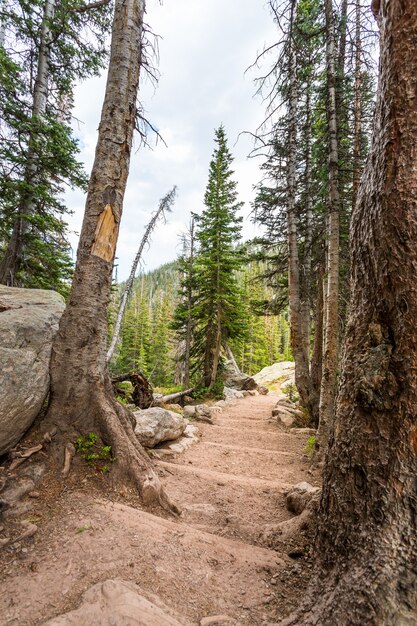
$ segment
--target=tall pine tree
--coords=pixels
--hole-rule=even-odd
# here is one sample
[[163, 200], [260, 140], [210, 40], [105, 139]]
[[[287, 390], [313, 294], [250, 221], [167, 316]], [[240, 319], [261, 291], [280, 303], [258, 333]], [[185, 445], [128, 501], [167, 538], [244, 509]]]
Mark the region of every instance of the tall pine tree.
[[231, 339], [242, 332], [241, 315], [241, 301], [236, 274], [242, 263], [241, 257], [234, 247], [240, 236], [240, 224], [243, 219], [236, 214], [243, 204], [237, 200], [236, 182], [232, 180], [233, 173], [231, 166], [233, 159], [228, 147], [224, 129], [221, 125], [215, 132], [216, 147], [210, 164], [209, 177], [204, 200], [206, 208], [198, 218], [196, 236], [199, 247], [196, 263], [197, 288], [193, 315], [196, 321], [196, 328], [193, 347], [194, 356], [205, 386], [211, 388], [215, 384], [218, 374], [221, 348]]

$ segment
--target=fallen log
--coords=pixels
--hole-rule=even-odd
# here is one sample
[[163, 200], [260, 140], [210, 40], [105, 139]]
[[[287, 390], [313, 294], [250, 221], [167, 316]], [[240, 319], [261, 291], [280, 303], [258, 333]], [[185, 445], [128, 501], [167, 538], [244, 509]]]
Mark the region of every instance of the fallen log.
[[117, 383], [128, 381], [132, 382], [133, 390], [131, 395], [133, 404], [141, 409], [147, 409], [153, 405], [153, 389], [146, 377], [140, 372], [132, 372], [112, 377], [112, 383], [116, 394], [121, 394], [124, 392], [117, 387]]
[[171, 403], [176, 400], [181, 398], [186, 395], [190, 394], [195, 388], [193, 387], [182, 391], [170, 394], [161, 397], [157, 397], [159, 402], [167, 403]]

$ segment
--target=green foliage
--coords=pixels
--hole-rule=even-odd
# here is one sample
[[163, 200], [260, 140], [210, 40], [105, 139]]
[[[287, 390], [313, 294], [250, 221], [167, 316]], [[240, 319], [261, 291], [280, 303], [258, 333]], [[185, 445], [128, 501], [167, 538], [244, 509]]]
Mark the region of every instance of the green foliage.
[[296, 386], [294, 383], [290, 383], [288, 384], [287, 384], [282, 387], [282, 391], [286, 394], [289, 400], [294, 403], [298, 403], [300, 398], [299, 397], [298, 391]]
[[312, 459], [314, 455], [316, 447], [316, 442], [317, 440], [315, 435], [313, 435], [308, 438], [308, 440], [304, 449], [304, 452], [308, 455], [310, 459]]
[[80, 534], [86, 531], [91, 529], [91, 526], [83, 526], [76, 528], [75, 531], [76, 534]]
[[223, 399], [223, 395], [224, 383], [220, 376], [211, 387], [199, 387], [192, 392], [192, 397], [196, 400], [211, 400], [215, 399], [218, 400]]
[[[117, 374], [139, 369], [150, 379], [156, 392], [165, 394], [174, 393], [182, 388], [179, 372], [184, 338], [183, 330], [177, 326], [178, 321], [177, 314], [179, 305], [183, 302], [183, 292], [181, 282], [183, 277], [182, 264], [171, 263], [139, 277], [135, 282], [122, 325], [121, 340], [111, 366], [112, 371]], [[241, 370], [252, 375], [264, 367], [283, 360], [292, 360], [289, 338], [289, 324], [287, 311], [274, 315], [257, 306], [259, 300], [269, 300], [272, 296], [272, 289], [267, 284], [267, 280], [260, 277], [266, 266], [260, 261], [249, 261], [236, 275], [239, 288], [242, 294], [242, 326], [246, 329], [240, 338], [235, 338], [229, 342]], [[116, 309], [120, 290], [117, 286], [113, 294], [112, 309]], [[190, 382], [190, 386], [198, 384], [198, 370]], [[157, 312], [162, 303], [165, 308], [163, 314]], [[166, 344], [161, 340], [161, 336], [166, 338]], [[192, 318], [193, 327], [196, 321]], [[124, 389], [119, 383], [118, 388]]]
[[196, 236], [198, 244], [195, 267], [196, 281], [192, 314], [195, 325], [193, 336], [192, 356], [194, 360], [194, 372], [201, 377], [204, 386], [211, 387], [217, 376], [218, 361], [221, 347], [229, 341], [242, 335], [245, 329], [245, 318], [242, 303], [242, 294], [238, 282], [236, 273], [241, 268], [243, 260], [241, 252], [235, 247], [239, 239], [242, 219], [237, 213], [243, 204], [237, 200], [236, 184], [232, 178], [232, 156], [228, 149], [224, 128], [220, 126], [215, 132], [216, 147], [209, 167], [209, 178], [204, 199], [205, 209], [201, 215], [196, 217]]
[[82, 436], [79, 436], [76, 443], [76, 450], [87, 463], [103, 473], [109, 473], [109, 463], [115, 461], [112, 455], [111, 446], [101, 446], [99, 438], [97, 434], [91, 431], [86, 437]]
[[[71, 111], [74, 85], [79, 80], [98, 73], [106, 61], [105, 33], [109, 32], [112, 12], [110, 5], [79, 13], [76, 9], [85, 4], [79, 0], [63, 0], [55, 3], [53, 18], [46, 22], [44, 15], [45, 0], [28, 1], [24, 0], [16, 3], [0, 3], [0, 23], [4, 24], [6, 36], [4, 46], [0, 49], [0, 262], [4, 260], [10, 241], [19, 242], [19, 252], [12, 284], [30, 287], [55, 289], [67, 296], [73, 268], [70, 247], [67, 238], [66, 216], [69, 212], [62, 199], [65, 188], [86, 188], [88, 178], [78, 160], [79, 148], [71, 129]], [[45, 34], [42, 25], [48, 23], [51, 43], [47, 44], [48, 91], [46, 95], [46, 105], [38, 115], [34, 110], [34, 94], [42, 38]]]

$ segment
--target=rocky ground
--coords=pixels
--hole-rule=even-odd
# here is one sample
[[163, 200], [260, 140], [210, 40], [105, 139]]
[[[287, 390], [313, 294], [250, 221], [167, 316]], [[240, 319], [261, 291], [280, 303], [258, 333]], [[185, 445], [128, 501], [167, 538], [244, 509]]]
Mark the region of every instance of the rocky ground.
[[[267, 395], [249, 396], [226, 408], [214, 418], [214, 424], [198, 423], [200, 440], [180, 455], [170, 454], [155, 462], [171, 496], [184, 510], [179, 519], [165, 518], [141, 508], [139, 502], [127, 492], [110, 496], [106, 494], [106, 475], [96, 476], [89, 468], [82, 473], [78, 462], [66, 481], [41, 481], [13, 523], [27, 522], [21, 529], [37, 526], [37, 533], [0, 549], [0, 626], [37, 626], [51, 619], [50, 626], [94, 624], [120, 626], [134, 624], [150, 626], [270, 625], [278, 623], [299, 600], [308, 582], [310, 568], [309, 537], [286, 532], [296, 519], [286, 508], [285, 492], [299, 481], [317, 482], [308, 472], [310, 463], [304, 451], [309, 433], [281, 428], [271, 416], [277, 400], [277, 393]], [[54, 617], [78, 608], [86, 591], [85, 601], [78, 612], [59, 618]], [[9, 530], [10, 520], [0, 524], [0, 539]], [[32, 458], [26, 462], [30, 474]]]

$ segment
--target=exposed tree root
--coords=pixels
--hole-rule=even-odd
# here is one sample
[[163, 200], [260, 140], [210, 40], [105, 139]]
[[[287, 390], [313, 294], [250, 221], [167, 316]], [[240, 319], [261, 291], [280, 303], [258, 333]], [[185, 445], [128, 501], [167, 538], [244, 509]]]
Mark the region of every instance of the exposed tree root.
[[0, 539], [0, 548], [3, 548], [13, 544], [26, 538], [31, 537], [37, 532], [38, 528], [35, 524], [28, 522], [22, 522], [22, 525], [26, 527], [26, 530], [22, 534], [17, 537], [13, 539], [8, 538]]
[[[55, 424], [61, 432], [61, 438], [64, 433], [67, 440], [77, 432], [84, 434], [93, 431], [100, 435], [103, 441], [112, 447], [112, 453], [115, 460], [112, 466], [111, 476], [115, 487], [119, 487], [129, 482], [137, 489], [145, 505], [157, 504], [172, 515], [178, 516], [182, 511], [170, 500], [153, 468], [151, 459], [139, 442], [134, 432], [134, 418], [128, 409], [117, 402], [113, 395], [110, 377], [101, 385], [95, 385], [88, 397], [80, 396], [75, 399], [73, 406], [68, 408], [64, 415], [59, 404], [55, 405], [53, 397], [46, 417], [47, 429]], [[63, 472], [68, 471], [71, 458], [70, 451], [67, 447]]]
[[76, 452], [75, 447], [72, 443], [68, 443], [65, 447], [64, 458], [64, 466], [62, 472], [63, 477], [66, 478], [69, 474], [72, 460]]
[[23, 463], [34, 454], [42, 450], [43, 446], [42, 443], [38, 445], [31, 448], [18, 451], [13, 451], [9, 454], [13, 460], [9, 468], [9, 471], [13, 471]]
[[138, 488], [143, 501], [147, 505], [158, 504], [166, 511], [177, 516], [181, 513], [180, 509], [171, 501], [165, 491], [159, 478], [154, 470], [150, 459], [138, 440], [133, 429], [131, 415], [126, 408], [114, 401], [110, 404], [106, 398], [105, 405], [100, 412], [100, 420], [111, 445], [116, 458], [115, 475], [115, 481], [126, 481], [126, 478], [130, 479]]

